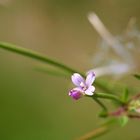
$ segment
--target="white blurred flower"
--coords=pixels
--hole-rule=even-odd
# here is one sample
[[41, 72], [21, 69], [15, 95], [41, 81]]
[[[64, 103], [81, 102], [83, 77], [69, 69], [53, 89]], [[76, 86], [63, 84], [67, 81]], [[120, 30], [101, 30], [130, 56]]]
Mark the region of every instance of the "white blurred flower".
[[[96, 64], [96, 68], [89, 70], [91, 71], [89, 72], [94, 71], [97, 77], [99, 76], [106, 75], [112, 75], [117, 77], [117, 78], [129, 73], [136, 69], [139, 65], [138, 59], [140, 51], [140, 31], [134, 26], [135, 22], [135, 20], [133, 17], [130, 21], [125, 32], [121, 35], [117, 36], [113, 36], [107, 29], [100, 19], [99, 18], [95, 13], [91, 13], [88, 15], [88, 19], [92, 25], [99, 34], [101, 36], [101, 40], [98, 45], [97, 51], [93, 59], [94, 66], [94, 68]], [[113, 54], [112, 52], [113, 49]]]

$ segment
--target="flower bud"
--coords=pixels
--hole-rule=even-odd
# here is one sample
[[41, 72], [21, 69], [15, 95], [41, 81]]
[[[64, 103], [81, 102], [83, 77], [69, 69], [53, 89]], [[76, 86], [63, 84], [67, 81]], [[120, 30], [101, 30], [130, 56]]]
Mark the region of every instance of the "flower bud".
[[82, 93], [78, 90], [73, 90], [75, 89], [71, 90], [69, 93], [69, 97], [70, 95], [73, 99], [77, 100], [82, 97]]
[[131, 101], [131, 103], [129, 105], [129, 110], [132, 111], [139, 113], [140, 113], [140, 100], [135, 100]]

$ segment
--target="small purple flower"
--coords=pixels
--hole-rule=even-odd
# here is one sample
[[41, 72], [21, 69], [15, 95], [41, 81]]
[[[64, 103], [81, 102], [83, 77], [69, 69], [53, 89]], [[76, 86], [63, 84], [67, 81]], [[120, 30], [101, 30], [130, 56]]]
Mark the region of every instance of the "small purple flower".
[[92, 85], [95, 79], [95, 75], [94, 72], [89, 72], [87, 75], [86, 79], [83, 78], [80, 74], [76, 73], [73, 74], [71, 78], [73, 83], [76, 85], [76, 88], [72, 89], [69, 93], [69, 97], [70, 96], [74, 99], [76, 100], [82, 97], [82, 95], [87, 95], [91, 96], [95, 93], [92, 93], [95, 91], [95, 87], [93, 86]]
[[69, 93], [69, 97], [70, 95], [73, 99], [78, 100], [80, 98], [81, 98], [82, 95], [80, 91], [76, 89], [72, 89]]

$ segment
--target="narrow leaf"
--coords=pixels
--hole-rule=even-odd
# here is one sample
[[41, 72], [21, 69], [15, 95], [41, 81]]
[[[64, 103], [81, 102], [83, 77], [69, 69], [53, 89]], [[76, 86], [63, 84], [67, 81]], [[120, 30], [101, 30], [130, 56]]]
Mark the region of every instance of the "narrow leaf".
[[129, 94], [128, 88], [125, 88], [121, 98], [122, 98], [122, 100], [125, 104], [128, 100]]
[[128, 123], [129, 119], [127, 116], [122, 116], [120, 117], [119, 118], [119, 124], [123, 127]]

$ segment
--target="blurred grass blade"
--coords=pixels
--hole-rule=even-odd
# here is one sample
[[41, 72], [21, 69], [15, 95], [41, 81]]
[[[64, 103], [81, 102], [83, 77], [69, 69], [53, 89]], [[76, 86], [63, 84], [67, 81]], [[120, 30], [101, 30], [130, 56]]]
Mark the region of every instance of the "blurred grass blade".
[[109, 131], [108, 127], [104, 126], [100, 126], [102, 127], [97, 128], [92, 131], [77, 139], [75, 140], [88, 140], [99, 137], [100, 136], [101, 136]]
[[138, 79], [139, 81], [140, 79], [140, 75], [138, 74], [134, 74], [134, 77]]
[[109, 120], [107, 121], [99, 127], [90, 132], [89, 132], [86, 134], [82, 136], [75, 140], [89, 140], [97, 138], [104, 135], [105, 134], [111, 130], [115, 127], [117, 121], [115, 120], [117, 119], [111, 119], [113, 120]]
[[37, 52], [33, 51], [32, 50], [21, 47], [19, 47], [15, 45], [8, 43], [4, 42], [0, 42], [0, 48], [2, 48], [9, 51], [14, 52], [21, 55], [29, 57], [33, 59], [40, 60], [38, 61], [44, 62], [53, 66], [57, 68], [63, 69], [64, 71], [71, 74], [75, 72], [76, 72], [76, 71], [69, 67], [65, 65], [54, 60], [50, 59], [45, 56], [44, 56], [41, 54]]

